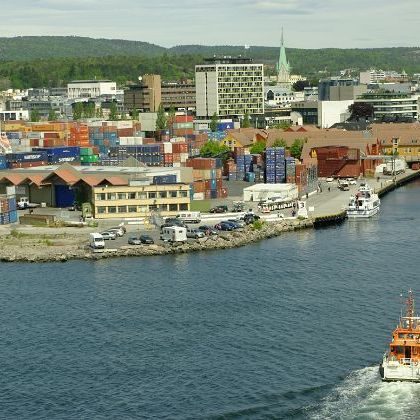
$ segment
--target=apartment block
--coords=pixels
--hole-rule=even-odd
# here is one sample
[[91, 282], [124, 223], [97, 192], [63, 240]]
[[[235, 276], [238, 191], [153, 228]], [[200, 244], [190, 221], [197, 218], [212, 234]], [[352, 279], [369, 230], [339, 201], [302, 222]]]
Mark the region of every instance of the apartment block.
[[205, 59], [206, 64], [195, 66], [196, 88], [196, 113], [197, 117], [210, 117], [215, 113], [219, 116], [241, 116], [246, 113], [253, 114], [264, 114], [264, 82], [263, 84], [264, 73], [263, 64], [254, 64], [250, 58], [241, 58], [224, 57], [220, 58]]

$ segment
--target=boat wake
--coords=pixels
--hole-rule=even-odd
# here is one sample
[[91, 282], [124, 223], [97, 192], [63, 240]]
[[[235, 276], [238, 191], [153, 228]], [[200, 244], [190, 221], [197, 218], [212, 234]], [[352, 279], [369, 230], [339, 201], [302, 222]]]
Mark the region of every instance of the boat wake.
[[388, 383], [382, 382], [379, 375], [377, 366], [373, 367], [369, 367], [353, 372], [338, 386], [333, 389], [329, 395], [325, 397], [311, 415], [311, 419], [412, 419], [417, 418], [420, 411], [420, 388], [419, 384], [398, 382]]

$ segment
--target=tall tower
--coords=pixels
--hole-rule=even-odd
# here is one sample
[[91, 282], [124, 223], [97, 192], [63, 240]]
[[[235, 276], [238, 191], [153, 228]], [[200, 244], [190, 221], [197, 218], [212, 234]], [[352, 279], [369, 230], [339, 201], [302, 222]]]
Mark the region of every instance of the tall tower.
[[290, 87], [290, 68], [291, 70], [290, 64], [287, 60], [286, 55], [286, 50], [284, 46], [283, 28], [282, 27], [280, 52], [278, 62], [276, 66], [277, 70], [277, 84], [286, 87]]

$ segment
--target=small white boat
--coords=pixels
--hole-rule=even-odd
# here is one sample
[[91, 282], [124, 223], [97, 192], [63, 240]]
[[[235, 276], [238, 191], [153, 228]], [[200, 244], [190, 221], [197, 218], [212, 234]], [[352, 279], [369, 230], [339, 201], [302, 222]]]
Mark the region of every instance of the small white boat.
[[380, 200], [378, 196], [368, 184], [362, 183], [358, 191], [355, 195], [350, 198], [350, 201], [346, 209], [347, 214], [348, 218], [369, 218], [375, 215], [379, 212], [380, 206]]

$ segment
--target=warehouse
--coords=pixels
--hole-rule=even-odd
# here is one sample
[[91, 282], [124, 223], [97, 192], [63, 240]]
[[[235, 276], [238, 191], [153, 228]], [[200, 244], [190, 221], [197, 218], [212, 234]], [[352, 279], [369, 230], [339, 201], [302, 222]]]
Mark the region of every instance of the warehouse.
[[243, 197], [244, 201], [252, 201], [256, 202], [268, 200], [272, 200], [287, 201], [294, 200], [298, 198], [298, 188], [296, 184], [265, 184], [261, 183], [259, 184], [255, 184], [248, 187], [244, 188], [243, 193]]
[[[177, 203], [177, 210], [188, 210], [190, 201], [190, 185], [193, 180], [192, 168], [181, 167], [177, 168], [169, 167], [159, 167], [155, 168], [143, 167], [125, 167], [73, 166], [69, 164], [65, 164], [58, 166], [47, 166], [17, 169], [0, 171], [0, 194], [5, 194], [9, 186], [15, 187], [17, 198], [28, 197], [30, 202], [37, 203], [45, 203], [46, 206], [63, 208], [72, 206], [74, 202], [94, 202], [94, 188], [129, 187], [131, 193], [135, 184], [139, 187], [139, 192], [144, 190], [145, 186], [149, 186], [152, 191], [166, 190], [167, 185], [173, 185], [179, 189], [188, 191], [188, 198], [184, 197], [184, 193], [171, 196], [171, 200], [161, 202], [156, 199], [164, 197], [163, 192], [159, 197], [153, 198], [157, 202], [146, 203], [148, 211], [154, 210], [158, 206], [160, 211], [166, 211], [171, 215]], [[137, 203], [140, 214], [144, 215], [143, 203]], [[128, 204], [116, 203], [121, 206]], [[130, 213], [134, 213], [131, 207]], [[103, 214], [107, 214], [106, 208]], [[123, 191], [118, 190], [122, 195]], [[135, 217], [135, 213], [130, 216]]]

